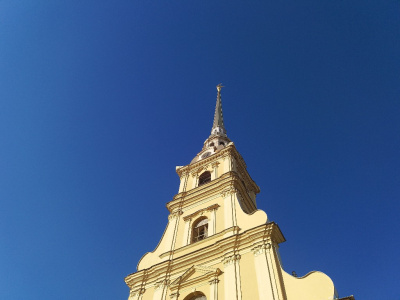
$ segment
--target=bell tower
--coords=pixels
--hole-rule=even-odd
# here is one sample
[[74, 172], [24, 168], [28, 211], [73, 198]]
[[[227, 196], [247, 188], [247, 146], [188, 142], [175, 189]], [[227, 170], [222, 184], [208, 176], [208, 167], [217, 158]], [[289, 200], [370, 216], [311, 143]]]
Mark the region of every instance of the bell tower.
[[337, 299], [334, 285], [329, 277], [319, 272], [312, 272], [300, 278], [288, 274], [282, 269], [279, 253], [279, 245], [286, 240], [277, 224], [269, 220], [265, 212], [257, 209], [256, 195], [261, 191], [249, 174], [245, 162], [232, 141], [228, 138], [223, 119], [221, 93], [222, 85], [218, 85], [216, 104], [212, 129], [201, 150], [188, 165], [175, 167], [180, 180], [178, 192], [167, 205], [169, 213], [167, 226], [155, 250], [144, 255], [138, 263], [136, 272], [126, 276], [125, 281], [130, 289], [129, 300], [287, 300], [318, 300]]

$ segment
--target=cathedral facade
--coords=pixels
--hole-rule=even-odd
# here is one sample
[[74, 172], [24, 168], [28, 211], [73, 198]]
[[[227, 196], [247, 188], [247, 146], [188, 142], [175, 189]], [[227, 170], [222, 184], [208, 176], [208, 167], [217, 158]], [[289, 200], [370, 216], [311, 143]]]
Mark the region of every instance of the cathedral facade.
[[[288, 274], [282, 268], [279, 253], [279, 246], [285, 239], [278, 225], [270, 221], [264, 211], [257, 209], [256, 195], [261, 191], [248, 173], [245, 161], [227, 135], [223, 120], [221, 97], [221, 88], [220, 84], [217, 88], [217, 99], [213, 125], [210, 136], [206, 140], [202, 149], [188, 165], [176, 167], [176, 171], [180, 178], [179, 192], [167, 205], [169, 211], [168, 224], [158, 245], [154, 251], [145, 254], [138, 263], [136, 272], [126, 276], [125, 281], [130, 289], [129, 300], [317, 300], [330, 300], [338, 298], [333, 282], [328, 276], [320, 272], [312, 272], [300, 278]], [[353, 296], [341, 299], [354, 300]]]

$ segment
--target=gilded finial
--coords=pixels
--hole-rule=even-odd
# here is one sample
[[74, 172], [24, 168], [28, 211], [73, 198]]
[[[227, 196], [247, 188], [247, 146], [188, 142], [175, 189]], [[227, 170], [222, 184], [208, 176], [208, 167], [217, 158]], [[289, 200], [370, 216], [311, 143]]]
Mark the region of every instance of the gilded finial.
[[223, 84], [221, 83], [216, 86], [218, 92], [222, 91], [221, 90], [221, 88], [225, 87], [221, 85]]

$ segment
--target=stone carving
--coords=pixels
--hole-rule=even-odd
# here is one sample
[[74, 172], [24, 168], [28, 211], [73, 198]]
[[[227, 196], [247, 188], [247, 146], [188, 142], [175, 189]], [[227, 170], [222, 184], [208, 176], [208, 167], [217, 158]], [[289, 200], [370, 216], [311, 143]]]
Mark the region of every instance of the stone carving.
[[230, 187], [224, 190], [220, 193], [223, 198], [224, 196], [224, 198], [228, 196], [233, 194], [238, 193], [238, 191], [234, 186], [230, 186]]
[[256, 256], [257, 256], [266, 252], [266, 250], [270, 249], [271, 248], [271, 244], [269, 243], [261, 245], [260, 245], [253, 248], [252, 247], [252, 251], [255, 257]]
[[223, 261], [224, 266], [227, 266], [232, 264], [236, 262], [236, 261], [241, 259], [241, 256], [238, 254], [234, 254], [236, 255], [232, 255], [224, 258]]
[[173, 212], [168, 216], [168, 219], [171, 220], [178, 217], [184, 213], [180, 210], [179, 211]]
[[220, 163], [217, 161], [218, 162], [214, 162], [211, 164], [212, 168], [217, 168]]
[[133, 298], [141, 295], [145, 293], [145, 289], [144, 288], [140, 288], [136, 290], [132, 290], [131, 289], [129, 298], [133, 299]]
[[213, 204], [215, 205], [212, 205], [203, 209], [201, 209], [191, 214], [184, 217], [183, 216], [184, 221], [187, 221], [191, 219], [200, 214], [200, 215], [204, 214], [205, 211], [210, 211], [218, 209], [218, 207], [221, 207], [217, 204]]
[[157, 290], [164, 287], [165, 285], [166, 287], [169, 283], [169, 281], [165, 279], [164, 280], [158, 281], [155, 283], [155, 289]]
[[218, 284], [219, 280], [216, 278], [213, 279], [209, 281], [208, 281], [210, 285], [214, 285]]
[[170, 299], [178, 299], [178, 298], [180, 294], [178, 292], [170, 294]]

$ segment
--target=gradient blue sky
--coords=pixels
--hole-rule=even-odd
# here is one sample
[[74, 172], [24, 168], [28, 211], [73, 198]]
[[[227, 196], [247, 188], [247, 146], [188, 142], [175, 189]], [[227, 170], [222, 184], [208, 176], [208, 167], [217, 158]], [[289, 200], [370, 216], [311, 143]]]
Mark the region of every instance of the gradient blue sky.
[[143, 0], [85, 1], [1, 0], [0, 8], [0, 299], [126, 299], [129, 293], [123, 278], [136, 270], [136, 264], [144, 253], [155, 248], [167, 223], [166, 203], [177, 193], [179, 181], [174, 166], [188, 164], [200, 150], [211, 129], [216, 95], [215, 85], [221, 82], [225, 85], [222, 96], [226, 128], [248, 165], [248, 170], [261, 189], [257, 199], [259, 208], [266, 211], [270, 219], [278, 223], [287, 240], [280, 248], [284, 269], [302, 276], [312, 270], [321, 270], [332, 278], [341, 296], [354, 294], [357, 300], [399, 299], [400, 142], [400, 2], [360, 0], [214, 1], [153, 1]]

